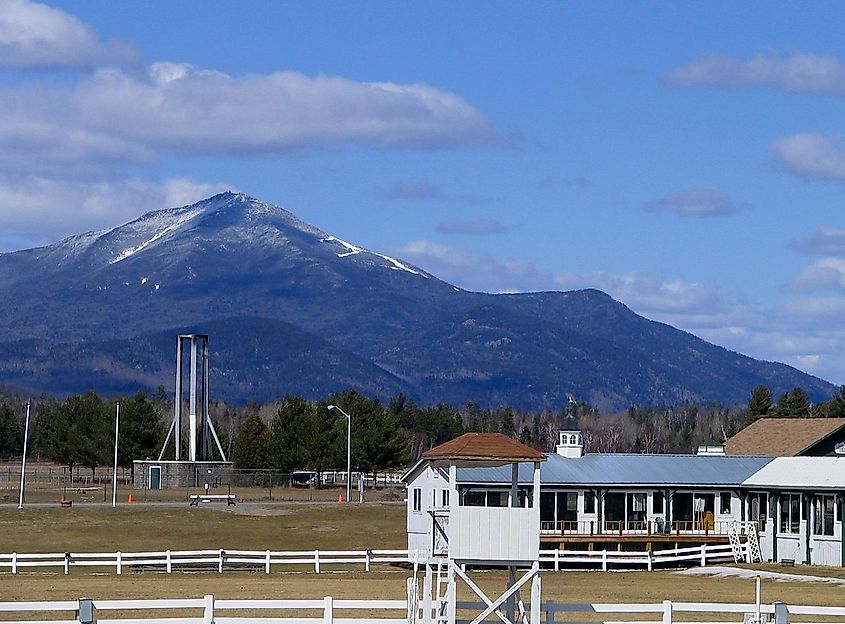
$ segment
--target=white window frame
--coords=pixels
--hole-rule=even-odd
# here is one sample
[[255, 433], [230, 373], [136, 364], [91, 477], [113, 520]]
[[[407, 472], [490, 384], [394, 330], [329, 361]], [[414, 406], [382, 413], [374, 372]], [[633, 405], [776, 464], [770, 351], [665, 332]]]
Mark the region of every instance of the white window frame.
[[422, 513], [422, 488], [412, 488], [412, 509], [413, 513]]

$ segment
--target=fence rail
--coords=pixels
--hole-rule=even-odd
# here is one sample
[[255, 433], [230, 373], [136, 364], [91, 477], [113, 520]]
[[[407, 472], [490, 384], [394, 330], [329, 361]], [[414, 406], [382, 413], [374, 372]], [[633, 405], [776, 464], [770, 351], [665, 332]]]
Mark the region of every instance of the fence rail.
[[[360, 566], [368, 572], [373, 564], [404, 564], [413, 562], [415, 555], [406, 550], [359, 550], [351, 551], [329, 550], [289, 551], [224, 549], [176, 550], [133, 552], [91, 553], [14, 553], [0, 554], [0, 571], [14, 574], [31, 569], [57, 569], [68, 575], [72, 568], [112, 568], [118, 576], [126, 571], [139, 571], [148, 570], [168, 573], [194, 570], [215, 571], [219, 573], [248, 569], [262, 570], [267, 574], [283, 568], [309, 566], [316, 574], [338, 566]], [[557, 571], [572, 565], [593, 566], [606, 570], [611, 566], [622, 567], [643, 567], [651, 571], [655, 565], [686, 563], [704, 566], [714, 561], [734, 560], [731, 545], [703, 545], [695, 547], [653, 551], [579, 550], [540, 550], [540, 562]]]
[[651, 571], [655, 565], [686, 562], [704, 566], [713, 561], [734, 560], [733, 547], [729, 544], [721, 544], [651, 551], [581, 550], [540, 550], [540, 563], [552, 564], [555, 571], [572, 564], [585, 564], [599, 566], [606, 571], [610, 565], [621, 565], [631, 567], [644, 567]]
[[[326, 598], [305, 600], [217, 599], [212, 595], [194, 599], [112, 600], [87, 599], [43, 602], [0, 602], [0, 615], [17, 619], [3, 619], [4, 623], [22, 624], [37, 621], [59, 624], [140, 624], [166, 621], [170, 624], [266, 624], [284, 622], [310, 622], [328, 624], [356, 624], [360, 622], [373, 622], [377, 624], [405, 624], [423, 621], [418, 618], [423, 605], [411, 588], [415, 579], [408, 579], [408, 597], [403, 600], [359, 600]], [[569, 622], [595, 621], [595, 614], [614, 616], [636, 614], [636, 624], [668, 624], [690, 618], [676, 618], [680, 614], [695, 614], [696, 619], [704, 617], [706, 622], [742, 621], [757, 624], [768, 622], [787, 624], [792, 616], [819, 616], [830, 622], [832, 618], [845, 618], [845, 607], [790, 605], [778, 602], [770, 604], [752, 603], [698, 603], [665, 601], [653, 603], [614, 603], [570, 604], [547, 600], [540, 606], [544, 624], [557, 624], [556, 614], [565, 614]], [[33, 620], [34, 616], [66, 613], [65, 619]], [[458, 602], [458, 611], [482, 608], [481, 604]], [[344, 612], [362, 612], [358, 618]], [[581, 618], [572, 620], [573, 614], [583, 614]], [[740, 616], [730, 620], [724, 618], [730, 615]], [[296, 617], [280, 617], [279, 613]], [[619, 620], [604, 620], [620, 624]], [[715, 616], [708, 621], [705, 615]], [[659, 616], [649, 620], [648, 615]], [[256, 614], [247, 616], [243, 612]]]

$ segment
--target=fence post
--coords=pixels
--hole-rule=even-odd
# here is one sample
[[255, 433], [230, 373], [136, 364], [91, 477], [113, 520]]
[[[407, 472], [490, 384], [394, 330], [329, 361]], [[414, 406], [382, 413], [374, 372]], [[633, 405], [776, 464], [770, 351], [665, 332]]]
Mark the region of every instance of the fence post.
[[80, 624], [95, 624], [96, 621], [94, 615], [94, 606], [91, 599], [83, 598], [78, 600], [77, 619]]
[[416, 577], [408, 577], [406, 581], [407, 593], [407, 620], [408, 624], [416, 624], [419, 609], [418, 588]]
[[774, 612], [774, 624], [788, 624], [788, 608], [786, 604], [782, 602], [773, 602]]
[[554, 572], [558, 572], [560, 568], [559, 566], [560, 554], [560, 549], [556, 548], [554, 552]]
[[314, 565], [315, 569], [315, 572], [319, 574], [320, 572], [319, 550], [315, 550], [314, 553], [315, 561]]
[[17, 553], [13, 551], [11, 559], [11, 570], [12, 574], [16, 574], [17, 572]]
[[172, 562], [171, 551], [168, 549], [166, 552], [166, 572], [171, 574], [172, 570]]
[[271, 571], [271, 551], [267, 549], [265, 556], [265, 573], [270, 575]]
[[647, 570], [652, 572], [653, 568], [652, 553], [651, 549], [646, 551], [647, 557]]
[[222, 574], [223, 570], [225, 552], [222, 548], [219, 551], [218, 568], [218, 572]]
[[70, 558], [70, 553], [66, 552], [65, 554], [64, 552], [64, 573], [65, 575], [69, 574]]
[[116, 553], [116, 571], [117, 575], [121, 575], [122, 573], [122, 554], [119, 550]]
[[365, 570], [366, 572], [370, 572], [371, 557], [371, 552], [369, 548], [365, 552]]
[[664, 600], [663, 605], [662, 624], [672, 624], [673, 612], [673, 606], [671, 600]]
[[602, 569], [603, 571], [607, 571], [608, 567], [607, 558], [607, 551], [605, 548], [602, 552]]
[[705, 543], [701, 545], [700, 563], [701, 567], [705, 567], [706, 565], [706, 556], [707, 552]]
[[324, 598], [324, 624], [333, 624], [333, 599], [330, 595]]
[[205, 595], [204, 597], [205, 603], [204, 607], [203, 620], [204, 624], [214, 624], [214, 595]]

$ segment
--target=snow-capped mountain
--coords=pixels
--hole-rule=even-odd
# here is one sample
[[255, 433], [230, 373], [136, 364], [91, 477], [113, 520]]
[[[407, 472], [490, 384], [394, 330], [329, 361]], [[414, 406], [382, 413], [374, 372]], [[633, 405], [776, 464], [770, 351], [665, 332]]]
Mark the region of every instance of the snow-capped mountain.
[[760, 362], [715, 346], [667, 326], [644, 319], [598, 290], [496, 296], [459, 290], [403, 260], [365, 249], [305, 223], [284, 209], [238, 193], [223, 193], [189, 206], [152, 212], [114, 229], [73, 236], [49, 246], [0, 255], [0, 382], [33, 390], [76, 391], [92, 387], [110, 390], [171, 384], [174, 333], [187, 327], [211, 333], [213, 393], [220, 398], [262, 400], [293, 391], [315, 396], [352, 386], [383, 397], [402, 391], [423, 401], [477, 402], [538, 408], [564, 405], [567, 393], [593, 403], [617, 406], [697, 400], [744, 401], [753, 386], [763, 382], [777, 391], [800, 385], [816, 398], [828, 398], [834, 387], [785, 365]]

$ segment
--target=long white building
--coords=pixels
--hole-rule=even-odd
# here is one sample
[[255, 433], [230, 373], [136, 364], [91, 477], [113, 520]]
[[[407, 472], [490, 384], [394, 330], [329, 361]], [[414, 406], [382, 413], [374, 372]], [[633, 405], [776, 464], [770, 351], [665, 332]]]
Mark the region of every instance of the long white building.
[[[762, 553], [765, 560], [845, 566], [845, 533], [842, 526], [845, 513], [845, 457], [795, 457], [729, 456], [714, 448], [704, 448], [696, 455], [583, 454], [579, 431], [561, 432], [557, 452], [549, 455], [540, 470], [540, 519], [541, 547], [575, 549], [619, 548], [657, 550], [704, 543], [728, 543], [728, 531], [734, 521], [756, 521]], [[448, 474], [423, 459], [403, 477], [408, 489], [407, 529], [409, 550], [433, 552], [432, 518], [449, 508]], [[509, 468], [461, 468], [457, 472], [457, 505], [469, 507], [507, 507], [512, 477]], [[519, 467], [519, 495], [521, 504], [531, 505], [532, 467], [527, 464]]]

